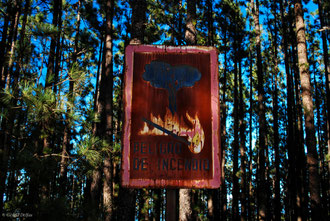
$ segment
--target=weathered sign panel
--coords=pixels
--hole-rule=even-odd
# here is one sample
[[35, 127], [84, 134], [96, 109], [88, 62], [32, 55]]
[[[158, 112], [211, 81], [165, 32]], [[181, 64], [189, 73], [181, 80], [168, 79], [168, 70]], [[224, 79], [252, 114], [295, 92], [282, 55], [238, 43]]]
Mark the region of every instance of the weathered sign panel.
[[136, 188], [143, 187], [155, 187], [217, 188], [220, 184], [220, 140], [219, 97], [217, 51], [212, 47], [195, 47], [191, 46], [181, 47], [155, 46], [142, 45], [136, 46], [131, 45], [126, 48], [126, 68], [124, 97], [125, 105], [125, 116], [123, 136], [122, 181], [123, 186]]

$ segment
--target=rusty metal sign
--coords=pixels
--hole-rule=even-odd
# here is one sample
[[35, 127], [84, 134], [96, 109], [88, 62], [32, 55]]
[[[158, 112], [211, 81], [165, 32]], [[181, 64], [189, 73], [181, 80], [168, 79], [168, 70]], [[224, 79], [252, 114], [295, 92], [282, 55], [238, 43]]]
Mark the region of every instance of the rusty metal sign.
[[220, 184], [220, 135], [218, 66], [216, 49], [212, 47], [195, 47], [191, 46], [181, 47], [157, 46], [140, 45], [136, 46], [131, 45], [126, 48], [126, 68], [124, 97], [125, 105], [125, 117], [123, 135], [122, 180], [122, 186], [137, 188], [143, 187], [166, 188], [170, 187], [201, 188], [218, 188]]

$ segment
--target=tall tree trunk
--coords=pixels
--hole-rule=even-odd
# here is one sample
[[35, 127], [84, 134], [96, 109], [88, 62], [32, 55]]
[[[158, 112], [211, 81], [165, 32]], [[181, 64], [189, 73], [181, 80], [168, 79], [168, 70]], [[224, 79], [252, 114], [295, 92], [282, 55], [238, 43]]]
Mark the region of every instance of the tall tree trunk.
[[[326, 94], [326, 110], [327, 116], [326, 114], [327, 124], [327, 128], [326, 128], [328, 152], [328, 156], [330, 156], [330, 67], [329, 63], [328, 46], [327, 36], [325, 28], [326, 28], [325, 19], [323, 14], [323, 10], [324, 10], [323, 4], [325, 4], [325, 1], [318, 0], [318, 10], [320, 19], [322, 34], [323, 57], [324, 60], [325, 72]], [[330, 179], [327, 180], [329, 180], [327, 186], [328, 186], [327, 195], [330, 196]], [[328, 174], [330, 174], [330, 163], [328, 159]]]
[[[67, 175], [67, 161], [69, 156], [70, 150], [71, 130], [71, 126], [69, 122], [68, 116], [71, 114], [72, 110], [71, 105], [74, 105], [74, 99], [73, 95], [74, 91], [74, 84], [73, 80], [71, 76], [67, 76], [69, 77], [69, 82], [68, 101], [72, 104], [68, 106], [67, 111], [66, 110], [67, 117], [65, 121], [63, 136], [62, 148], [60, 166], [60, 185], [64, 187], [62, 188], [61, 189], [61, 193], [63, 197], [64, 197], [66, 193]], [[81, 1], [79, 0], [78, 2], [77, 15], [77, 19], [76, 34], [75, 39], [74, 50], [72, 56], [72, 60], [71, 69], [76, 68], [77, 57], [78, 49], [78, 45], [80, 25], [80, 14], [79, 10], [80, 10]]]
[[16, 46], [17, 42], [18, 32], [18, 28], [19, 20], [21, 12], [21, 1], [17, 1], [17, 2], [15, 5], [16, 12], [15, 13], [14, 20], [12, 24], [11, 38], [10, 49], [8, 56], [9, 56], [8, 66], [9, 67], [4, 69], [4, 75], [6, 79], [6, 84], [5, 88], [10, 88], [11, 84], [11, 79], [12, 81], [14, 77], [15, 78], [13, 70], [14, 64]]
[[302, 98], [304, 113], [305, 121], [306, 143], [307, 148], [308, 152], [307, 157], [307, 162], [309, 174], [309, 184], [311, 205], [312, 215], [312, 220], [321, 220], [321, 215], [322, 207], [320, 197], [320, 181], [318, 171], [318, 155], [316, 149], [315, 127], [314, 122], [313, 103], [311, 82], [310, 84], [309, 64], [307, 58], [307, 51], [305, 31], [305, 26], [303, 16], [303, 10], [301, 0], [296, 0], [295, 5], [295, 18], [296, 32], [298, 51], [298, 62], [300, 75], [302, 94]]
[[[305, 195], [306, 184], [305, 179], [306, 181], [306, 163], [304, 147], [303, 115], [302, 111], [301, 94], [300, 80], [298, 62], [298, 53], [296, 47], [292, 47], [292, 66], [294, 77], [294, 86], [295, 102], [296, 106], [293, 110], [294, 121], [296, 122], [294, 127], [295, 133], [295, 148], [294, 153], [296, 158], [295, 165], [296, 169], [295, 173], [296, 193], [296, 203], [295, 207], [297, 219], [302, 220], [308, 217], [307, 208], [304, 195]], [[294, 28], [291, 24], [290, 29], [290, 35], [295, 36]], [[297, 45], [297, 39], [293, 37], [292, 41], [292, 45]], [[292, 14], [292, 19], [294, 19], [293, 10], [289, 9], [289, 14]]]
[[[15, 109], [10, 109], [16, 106], [17, 99], [12, 99], [8, 108], [8, 113], [7, 117], [2, 117], [1, 125], [0, 138], [0, 199], [0, 213], [2, 213], [4, 203], [3, 196], [5, 192], [7, 175], [11, 142], [11, 139], [13, 131], [15, 116]], [[11, 47], [10, 54], [9, 66], [5, 68], [5, 64], [2, 68], [6, 71], [2, 71], [2, 73], [7, 76], [7, 81], [6, 88], [12, 88], [14, 92], [14, 97], [17, 96], [18, 91], [17, 85], [18, 81], [17, 70], [13, 75], [13, 65], [15, 44], [17, 37], [18, 26], [20, 11], [20, 1], [16, 1], [13, 8], [16, 10], [13, 16], [14, 19], [10, 30], [10, 49]], [[9, 82], [13, 76], [14, 81], [12, 85]]]
[[241, 221], [242, 221], [246, 220], [247, 216], [246, 195], [247, 197], [246, 190], [247, 192], [246, 179], [246, 129], [246, 125], [244, 120], [245, 112], [243, 93], [243, 83], [242, 79], [241, 60], [239, 63], [239, 90], [240, 88], [239, 95], [239, 118], [240, 138], [240, 142], [239, 146], [241, 159], [240, 170], [241, 181], [240, 179], [241, 193], [240, 197], [241, 205]]
[[238, 62], [235, 58], [234, 71], [234, 109], [233, 113], [234, 121], [234, 138], [232, 150], [233, 150], [233, 167], [232, 178], [233, 182], [232, 187], [232, 220], [237, 220], [239, 219], [239, 215], [238, 200], [239, 196], [238, 175], [238, 160], [239, 138], [239, 124], [238, 111], [239, 113], [238, 106], [238, 69], [237, 65]]
[[252, 137], [253, 127], [252, 129], [253, 121], [253, 82], [253, 61], [252, 54], [250, 51], [250, 57], [249, 55], [250, 60], [249, 64], [250, 78], [250, 86], [249, 101], [250, 105], [249, 116], [249, 146], [250, 144], [249, 153], [249, 174], [248, 178], [249, 188], [248, 207], [248, 220], [253, 220], [254, 218], [254, 207], [252, 206], [252, 202], [254, 202], [253, 185], [252, 179], [253, 171], [253, 154], [252, 141], [253, 143]]
[[154, 193], [154, 198], [153, 196], [154, 204], [154, 214], [153, 221], [155, 221], [160, 220], [161, 214], [161, 208], [162, 196], [161, 189], [157, 189], [153, 191]]
[[106, 15], [106, 24], [105, 41], [103, 63], [102, 73], [100, 87], [101, 120], [103, 126], [100, 125], [100, 132], [99, 136], [104, 137], [106, 141], [108, 146], [107, 153], [104, 158], [103, 163], [104, 182], [103, 183], [103, 198], [104, 216], [104, 220], [108, 221], [112, 219], [113, 202], [112, 187], [113, 189], [112, 182], [113, 175], [112, 172], [112, 154], [111, 156], [113, 141], [113, 118], [112, 114], [113, 110], [113, 71], [112, 50], [113, 29], [112, 31], [114, 0], [107, 0], [105, 9]]
[[259, 127], [259, 151], [258, 149], [259, 161], [258, 175], [257, 188], [258, 206], [259, 210], [258, 215], [259, 220], [264, 220], [268, 219], [267, 210], [267, 193], [265, 171], [265, 160], [266, 138], [266, 119], [265, 115], [264, 94], [264, 74], [262, 68], [261, 43], [261, 33], [259, 21], [259, 0], [256, 0], [256, 4], [254, 4], [254, 0], [251, 0], [251, 5], [253, 8], [253, 13], [256, 35], [256, 40], [257, 62], [257, 69], [258, 87], [257, 85], [258, 93], [258, 105]]
[[287, 43], [288, 37], [288, 33], [286, 19], [284, 16], [284, 10], [283, 1], [280, 1], [281, 21], [282, 25], [283, 39], [283, 47], [285, 67], [286, 76], [287, 96], [287, 117], [288, 121], [287, 128], [287, 138], [288, 160], [288, 181], [287, 179], [288, 185], [288, 190], [287, 203], [288, 212], [286, 213], [287, 217], [290, 217], [295, 220], [297, 212], [296, 209], [296, 190], [297, 192], [296, 183], [296, 167], [295, 142], [294, 144], [295, 136], [293, 111], [294, 109], [294, 97], [293, 84], [289, 61], [288, 42]]
[[5, 83], [5, 77], [3, 72], [5, 63], [5, 57], [7, 45], [6, 46], [8, 31], [9, 23], [11, 19], [10, 16], [12, 16], [13, 13], [11, 12], [12, 8], [10, 3], [8, 3], [7, 8], [6, 15], [5, 13], [2, 29], [2, 38], [0, 44], [0, 87], [1, 91], [4, 87]]
[[[320, 178], [321, 190], [320, 192], [322, 196], [321, 201], [322, 199], [322, 208], [324, 208], [322, 216], [327, 217], [326, 207], [327, 209], [328, 207], [328, 199], [326, 191], [328, 190], [327, 186], [328, 182], [326, 179], [325, 159], [324, 152], [321, 135], [321, 127], [322, 122], [321, 118], [320, 107], [321, 107], [320, 100], [322, 97], [322, 91], [320, 97], [319, 92], [319, 84], [318, 84], [316, 76], [317, 72], [315, 71], [313, 75], [314, 86], [315, 94], [315, 100], [316, 116], [317, 120], [315, 124], [316, 129], [317, 133], [317, 142], [319, 147], [320, 159], [320, 164], [319, 162], [320, 170]], [[315, 58], [314, 44], [311, 48], [311, 53], [310, 64], [312, 67], [311, 71], [312, 70], [317, 70]]]
[[279, 136], [278, 113], [278, 74], [279, 70], [278, 65], [278, 51], [277, 36], [278, 31], [277, 24], [277, 1], [275, 0], [274, 5], [273, 3], [274, 13], [274, 19], [275, 19], [274, 23], [275, 23], [273, 40], [274, 60], [274, 64], [275, 68], [274, 73], [274, 82], [273, 101], [273, 105], [274, 127], [274, 144], [275, 162], [275, 166], [274, 187], [274, 220], [281, 220], [281, 202], [280, 197], [281, 199], [280, 190], [280, 154], [279, 145], [280, 141]]
[[[130, 44], [140, 44], [144, 43], [144, 37], [145, 33], [144, 32], [146, 20], [146, 16], [147, 4], [145, 0], [137, 0], [133, 1], [130, 1], [130, 6], [132, 10], [131, 31], [131, 37]], [[135, 207], [136, 199], [136, 191], [133, 189], [122, 188], [120, 185], [118, 200], [119, 198], [118, 213], [121, 220], [130, 220], [134, 219], [135, 215], [136, 205]], [[125, 213], [121, 215], [121, 210], [125, 211]], [[121, 199], [125, 199], [125, 201], [119, 200]]]
[[[86, 213], [88, 221], [91, 221], [95, 219], [99, 213], [99, 208], [101, 192], [101, 183], [102, 175], [100, 166], [98, 164], [93, 170], [91, 179], [87, 178], [86, 187], [88, 193], [86, 197], [88, 200], [86, 203], [88, 207]], [[98, 66], [96, 80], [95, 92], [94, 97], [94, 111], [99, 117], [101, 114], [102, 107], [100, 104], [100, 90], [101, 78], [103, 70], [103, 64], [102, 59], [104, 59], [104, 55], [103, 51], [105, 46], [104, 39], [101, 39], [100, 46]], [[97, 123], [93, 123], [93, 127], [92, 132], [94, 137], [98, 135]]]
[[225, 181], [225, 174], [226, 152], [226, 133], [227, 111], [226, 101], [227, 85], [227, 51], [228, 53], [227, 46], [227, 29], [225, 29], [224, 34], [224, 44], [225, 48], [224, 55], [224, 65], [223, 84], [222, 91], [223, 89], [222, 100], [222, 107], [221, 112], [222, 116], [221, 123], [221, 148], [222, 152], [221, 167], [221, 184], [219, 192], [220, 196], [219, 195], [220, 201], [220, 206], [219, 210], [215, 210], [215, 218], [219, 216], [222, 220], [226, 220], [227, 206], [227, 191]]

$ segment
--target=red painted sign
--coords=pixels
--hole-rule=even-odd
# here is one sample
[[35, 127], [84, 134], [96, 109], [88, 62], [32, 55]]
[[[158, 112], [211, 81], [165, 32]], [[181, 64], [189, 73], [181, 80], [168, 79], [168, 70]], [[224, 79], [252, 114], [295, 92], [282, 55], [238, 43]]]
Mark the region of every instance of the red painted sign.
[[175, 187], [198, 188], [218, 188], [220, 184], [220, 144], [219, 93], [217, 51], [212, 47], [198, 47], [190, 46], [182, 47], [131, 45], [126, 48], [126, 68], [124, 97], [125, 103], [125, 116], [123, 136], [122, 185], [128, 187], [156, 187], [160, 188]]

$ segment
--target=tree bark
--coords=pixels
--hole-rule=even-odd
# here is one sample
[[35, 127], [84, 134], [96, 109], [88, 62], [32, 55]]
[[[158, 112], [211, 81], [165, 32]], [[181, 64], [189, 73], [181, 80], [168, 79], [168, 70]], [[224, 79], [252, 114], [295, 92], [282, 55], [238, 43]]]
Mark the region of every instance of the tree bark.
[[101, 182], [102, 174], [100, 168], [97, 168], [93, 170], [92, 179], [90, 187], [90, 199], [88, 211], [88, 221], [92, 221], [95, 220], [96, 216], [97, 218], [99, 213], [99, 208], [101, 192]]
[[[318, 10], [320, 19], [322, 38], [323, 54], [325, 70], [326, 98], [326, 110], [327, 116], [326, 114], [327, 124], [326, 132], [327, 136], [328, 156], [330, 156], [330, 70], [329, 61], [328, 48], [328, 44], [326, 30], [323, 30], [326, 26], [323, 13], [324, 7], [323, 9], [323, 4], [326, 4], [320, 0], [318, 0]], [[330, 174], [330, 162], [328, 159], [328, 174]], [[328, 187], [327, 194], [329, 197], [330, 195], [330, 190]], [[330, 178], [327, 185], [329, 188], [330, 186]]]
[[221, 167], [221, 182], [222, 184], [219, 191], [220, 204], [219, 206], [220, 208], [215, 210], [215, 218], [219, 216], [222, 220], [226, 220], [227, 210], [227, 191], [225, 181], [225, 175], [226, 153], [226, 133], [227, 111], [226, 100], [227, 86], [227, 54], [228, 50], [227, 49], [227, 30], [225, 27], [224, 34], [224, 43], [225, 47], [224, 56], [224, 67], [223, 86], [222, 91], [223, 89], [222, 100], [222, 106], [221, 111], [222, 117], [221, 122], [221, 148], [222, 152]]
[[234, 117], [234, 138], [232, 150], [233, 152], [233, 167], [232, 178], [233, 182], [232, 187], [232, 220], [237, 220], [239, 219], [239, 215], [238, 200], [239, 196], [238, 175], [238, 161], [239, 139], [239, 124], [238, 111], [239, 113], [238, 106], [238, 69], [237, 65], [238, 61], [236, 60], [235, 59], [234, 70], [234, 109], [233, 113]]
[[208, 0], [206, 1], [207, 7], [207, 17], [208, 33], [208, 41], [207, 45], [212, 46], [213, 46], [214, 42], [214, 33], [213, 16], [213, 2], [212, 0]]
[[179, 220], [182, 221], [187, 221], [192, 219], [192, 212], [191, 203], [192, 199], [191, 194], [191, 190], [189, 189], [180, 189], [179, 194]]
[[287, 190], [288, 194], [287, 199], [287, 206], [288, 212], [285, 214], [292, 219], [296, 219], [296, 213], [297, 215], [296, 206], [296, 196], [297, 192], [296, 181], [296, 163], [295, 146], [294, 139], [295, 141], [294, 118], [294, 113], [293, 115], [294, 107], [294, 96], [292, 76], [290, 69], [289, 59], [288, 44], [287, 39], [288, 41], [288, 32], [287, 28], [286, 19], [284, 16], [284, 12], [283, 1], [280, 1], [281, 20], [282, 24], [283, 40], [283, 47], [285, 67], [286, 76], [287, 98], [287, 117], [288, 121], [287, 128], [287, 138], [288, 160], [288, 175], [287, 181], [288, 185]]
[[307, 51], [305, 31], [305, 26], [303, 16], [303, 10], [301, 0], [295, 0], [295, 18], [296, 32], [298, 52], [298, 62], [300, 75], [302, 94], [302, 98], [304, 113], [305, 121], [306, 143], [307, 148], [308, 152], [307, 157], [307, 162], [309, 174], [309, 184], [310, 192], [311, 208], [312, 212], [311, 214], [312, 220], [321, 220], [322, 208], [320, 197], [320, 181], [318, 171], [318, 155], [316, 149], [315, 127], [314, 123], [313, 102], [312, 93], [312, 89], [310, 81], [309, 64], [307, 58]]
[[197, 43], [197, 31], [195, 26], [196, 22], [196, 0], [191, 0], [187, 1], [187, 14], [186, 25], [185, 38], [187, 45], [196, 45]]
[[241, 181], [240, 179], [241, 193], [240, 197], [241, 205], [241, 219], [239, 220], [243, 221], [246, 220], [247, 216], [246, 196], [247, 196], [246, 192], [247, 188], [246, 183], [246, 145], [245, 147], [246, 141], [246, 125], [244, 120], [245, 112], [243, 93], [242, 71], [241, 68], [241, 60], [239, 63], [239, 117], [240, 139], [239, 149], [240, 151], [241, 160], [240, 169]]
[[[55, 77], [55, 63], [56, 63], [55, 59], [56, 55], [56, 51], [57, 39], [59, 38], [59, 34], [57, 33], [53, 33], [51, 36], [51, 41], [49, 55], [48, 61], [46, 78], [45, 87], [52, 87], [56, 83], [55, 80], [58, 77]], [[53, 3], [54, 12], [53, 13], [53, 18], [52, 23], [54, 27], [58, 27], [59, 18], [61, 17], [61, 1], [59, 0], [54, 0]]]
[[6, 46], [8, 27], [9, 27], [10, 17], [12, 15], [11, 8], [11, 4], [8, 4], [7, 7], [7, 12], [5, 16], [4, 15], [4, 19], [2, 31], [2, 38], [0, 44], [0, 89], [2, 90], [4, 87], [5, 83], [4, 81], [5, 79], [3, 71], [4, 69], [5, 57], [7, 45]]
[[271, 6], [273, 6], [274, 14], [274, 24], [275, 22], [274, 33], [273, 37], [274, 63], [275, 69], [273, 75], [274, 82], [273, 99], [273, 105], [274, 127], [274, 144], [275, 162], [275, 166], [274, 189], [274, 220], [281, 220], [281, 208], [280, 181], [281, 178], [280, 175], [280, 154], [279, 145], [280, 141], [279, 137], [278, 110], [278, 75], [279, 71], [278, 64], [278, 52], [277, 35], [278, 31], [277, 20], [277, 1], [275, 0], [274, 4]]
[[[7, 117], [2, 117], [1, 125], [0, 138], [0, 160], [1, 158], [0, 165], [0, 215], [2, 212], [4, 203], [3, 198], [4, 193], [5, 193], [8, 168], [9, 159], [11, 143], [11, 139], [13, 131], [16, 110], [11, 108], [16, 106], [17, 100], [15, 98], [11, 100], [8, 110], [8, 114]], [[7, 76], [7, 83], [5, 87], [7, 88], [11, 87], [14, 92], [14, 97], [18, 95], [17, 89], [18, 77], [16, 72], [15, 76], [12, 74], [13, 70], [13, 64], [15, 44], [17, 37], [18, 24], [19, 20], [20, 10], [20, 2], [15, 1], [14, 8], [16, 10], [13, 16], [14, 19], [10, 30], [10, 49], [11, 47], [10, 54], [10, 58], [8, 68], [2, 67], [4, 71], [2, 73]], [[14, 81], [12, 85], [10, 83], [11, 77], [13, 77]]]
[[259, 0], [256, 0], [256, 4], [254, 4], [254, 0], [251, 0], [251, 5], [253, 8], [253, 13], [256, 35], [256, 40], [257, 62], [257, 69], [258, 87], [257, 85], [258, 93], [258, 105], [259, 127], [259, 148], [258, 152], [259, 158], [259, 162], [257, 187], [258, 195], [257, 193], [259, 211], [258, 212], [258, 220], [268, 220], [267, 209], [267, 193], [265, 171], [265, 160], [266, 138], [266, 129], [267, 131], [266, 124], [265, 110], [264, 99], [264, 75], [262, 67], [261, 44], [261, 33], [259, 21]]
[[254, 218], [254, 212], [255, 210], [251, 203], [255, 201], [254, 199], [255, 199], [253, 192], [253, 184], [252, 180], [253, 170], [253, 159], [252, 136], [253, 126], [252, 128], [253, 122], [253, 82], [253, 61], [252, 54], [250, 51], [250, 57], [249, 55], [250, 60], [249, 64], [250, 78], [250, 88], [249, 99], [250, 105], [249, 116], [249, 142], [250, 146], [249, 151], [249, 174], [248, 179], [249, 189], [248, 206], [247, 211], [248, 209], [248, 220], [253, 220]]
[[131, 38], [130, 44], [143, 44], [144, 42], [144, 34], [146, 19], [146, 13], [147, 5], [146, 0], [131, 0], [132, 16]]
[[99, 125], [100, 132], [99, 136], [104, 137], [106, 141], [108, 146], [107, 153], [104, 158], [103, 165], [104, 180], [103, 185], [103, 198], [104, 216], [104, 220], [108, 221], [112, 219], [113, 204], [112, 185], [112, 180], [113, 176], [112, 171], [112, 158], [111, 151], [113, 143], [113, 118], [112, 114], [113, 110], [113, 76], [112, 45], [112, 41], [113, 29], [112, 31], [114, 0], [107, 0], [105, 9], [106, 15], [106, 24], [105, 41], [103, 63], [102, 73], [100, 87], [101, 120], [102, 124], [103, 125]]

